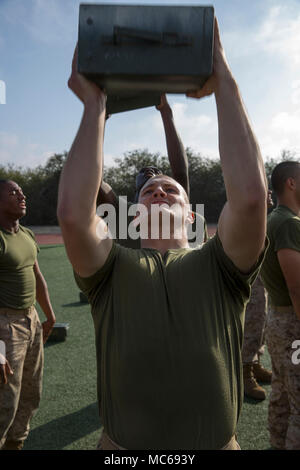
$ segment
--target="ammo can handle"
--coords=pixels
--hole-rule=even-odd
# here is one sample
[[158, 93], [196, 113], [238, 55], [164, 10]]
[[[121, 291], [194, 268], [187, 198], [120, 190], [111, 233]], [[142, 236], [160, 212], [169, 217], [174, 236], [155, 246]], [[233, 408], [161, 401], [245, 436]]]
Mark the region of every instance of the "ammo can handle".
[[149, 31], [132, 28], [118, 26], [114, 26], [113, 40], [114, 44], [120, 44], [122, 37], [126, 37], [139, 39], [148, 41], [169, 46], [187, 46], [192, 44], [192, 38], [187, 36], [180, 37], [177, 33], [170, 33], [172, 32], [164, 33], [156, 33]]

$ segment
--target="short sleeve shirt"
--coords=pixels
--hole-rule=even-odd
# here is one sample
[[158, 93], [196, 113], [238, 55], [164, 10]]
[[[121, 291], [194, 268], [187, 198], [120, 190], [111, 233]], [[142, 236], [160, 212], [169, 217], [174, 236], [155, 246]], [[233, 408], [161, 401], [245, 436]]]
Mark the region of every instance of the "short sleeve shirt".
[[261, 271], [261, 277], [269, 296], [270, 303], [276, 306], [288, 306], [292, 304], [289, 294], [287, 285], [278, 260], [277, 254], [280, 249], [291, 249], [300, 252], [300, 218], [287, 207], [281, 205], [274, 209], [268, 217], [267, 232], [270, 243]]
[[78, 285], [88, 297], [91, 305], [96, 335], [98, 378], [98, 392], [102, 418], [105, 430], [113, 440], [126, 449], [220, 449], [228, 442], [234, 433], [241, 408], [243, 395], [240, 351], [242, 342], [245, 305], [250, 296], [250, 285], [256, 277], [261, 260], [250, 274], [242, 274], [225, 254], [220, 239], [216, 236], [198, 249], [168, 250], [163, 257], [156, 249], [127, 249], [115, 243], [105, 264], [97, 273], [86, 279], [74, 274]]
[[33, 267], [36, 260], [39, 249], [32, 231], [20, 225], [17, 233], [12, 233], [4, 229], [0, 228], [0, 308], [24, 309], [34, 305], [36, 298], [36, 282]]

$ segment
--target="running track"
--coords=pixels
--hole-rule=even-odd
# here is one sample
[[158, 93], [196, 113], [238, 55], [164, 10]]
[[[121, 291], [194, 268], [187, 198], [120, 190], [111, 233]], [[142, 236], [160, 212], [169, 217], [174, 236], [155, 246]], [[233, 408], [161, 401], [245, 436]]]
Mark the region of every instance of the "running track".
[[[44, 234], [35, 234], [36, 239], [38, 244], [40, 245], [57, 244], [63, 244], [63, 240], [61, 234], [46, 234], [42, 233]], [[211, 224], [208, 228], [209, 236], [213, 236], [215, 232], [216, 228], [216, 226]]]

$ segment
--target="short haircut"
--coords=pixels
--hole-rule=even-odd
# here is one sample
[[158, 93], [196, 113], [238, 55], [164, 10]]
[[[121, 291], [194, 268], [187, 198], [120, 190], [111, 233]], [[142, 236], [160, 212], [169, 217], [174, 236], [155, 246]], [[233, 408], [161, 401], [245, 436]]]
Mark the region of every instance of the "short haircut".
[[1, 196], [3, 188], [3, 186], [9, 182], [10, 181], [12, 180], [6, 179], [0, 179], [0, 196]]
[[160, 177], [166, 177], [172, 180], [181, 187], [183, 191], [185, 196], [186, 202], [188, 204], [190, 203], [189, 198], [185, 189], [176, 179], [171, 176], [161, 173], [159, 173], [147, 179], [144, 183], [140, 188], [137, 197], [137, 201], [135, 202], [138, 202], [141, 190], [142, 190], [143, 186], [147, 183], [149, 179]]
[[143, 167], [139, 172], [136, 177], [136, 189], [134, 201], [136, 204], [138, 201], [140, 192], [142, 188], [151, 177], [162, 174], [161, 170], [154, 166], [150, 166], [146, 167]]
[[295, 178], [300, 170], [300, 163], [296, 161], [285, 161], [278, 164], [274, 169], [272, 173], [271, 178], [272, 187], [275, 193], [280, 196], [283, 193], [285, 184], [289, 177]]

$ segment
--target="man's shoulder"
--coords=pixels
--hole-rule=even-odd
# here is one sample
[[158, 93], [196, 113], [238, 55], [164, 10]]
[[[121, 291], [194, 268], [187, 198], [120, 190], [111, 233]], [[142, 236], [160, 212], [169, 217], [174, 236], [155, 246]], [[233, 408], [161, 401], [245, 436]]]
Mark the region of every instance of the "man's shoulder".
[[267, 222], [270, 227], [279, 225], [287, 220], [291, 219], [298, 220], [300, 221], [300, 218], [293, 212], [288, 207], [282, 206], [277, 206], [268, 216]]
[[[38, 251], [40, 251], [39, 250], [33, 231], [19, 224], [19, 232], [16, 233], [19, 235], [21, 234], [21, 238], [19, 236], [16, 238], [14, 243], [21, 244], [22, 244], [27, 241], [27, 244], [30, 239], [36, 246]], [[0, 254], [4, 255], [8, 249], [9, 251], [10, 249], [10, 241], [12, 241], [12, 239], [11, 234], [0, 228]], [[25, 235], [24, 238], [22, 235]]]
[[298, 251], [300, 250], [300, 219], [297, 215], [287, 208], [283, 207], [284, 208], [278, 207], [272, 216], [269, 216], [267, 230], [267, 234], [270, 241], [270, 249], [268, 250], [267, 257], [271, 260], [273, 253], [283, 249], [290, 249]]
[[22, 225], [19, 225], [19, 228], [23, 234], [24, 232], [25, 234], [30, 236], [31, 239], [35, 242], [36, 242], [36, 240], [34, 232], [30, 229]]
[[282, 234], [282, 232], [288, 232], [292, 228], [300, 231], [300, 218], [294, 213], [289, 209], [283, 206], [280, 206], [275, 209], [272, 212], [268, 217], [267, 226], [268, 235], [272, 237], [276, 237]]

